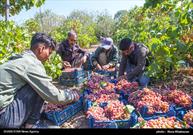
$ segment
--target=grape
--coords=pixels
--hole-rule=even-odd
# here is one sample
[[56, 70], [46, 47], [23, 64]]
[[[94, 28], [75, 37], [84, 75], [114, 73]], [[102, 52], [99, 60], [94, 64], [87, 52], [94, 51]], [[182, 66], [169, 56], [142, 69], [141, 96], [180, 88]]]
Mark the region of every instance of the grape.
[[48, 103], [44, 105], [44, 111], [46, 112], [55, 111], [59, 111], [63, 110], [69, 106], [67, 105], [65, 105], [57, 104]]
[[180, 90], [170, 90], [163, 94], [163, 98], [166, 102], [167, 101], [171, 103], [175, 103], [177, 105], [182, 107], [189, 108], [192, 106], [192, 101], [191, 97], [187, 94]]
[[147, 106], [148, 110], [147, 113], [150, 114], [154, 114], [156, 112], [160, 112], [160, 111], [164, 113], [166, 113], [169, 109], [169, 104], [166, 102], [162, 101], [162, 96], [159, 94], [149, 89], [145, 88], [143, 89], [145, 90], [139, 90], [130, 94], [128, 98], [128, 101], [133, 104], [134, 104], [134, 105], [137, 109], [139, 112], [142, 107]]
[[101, 121], [118, 120], [122, 120], [131, 118], [130, 117], [130, 116], [129, 112], [125, 110], [125, 107], [123, 103], [122, 103], [118, 100], [109, 100], [108, 102], [107, 100], [107, 105], [103, 107], [97, 106], [93, 106], [89, 108], [86, 114], [88, 119], [90, 115], [91, 117], [92, 115], [92, 117], [96, 119], [94, 120]]
[[193, 125], [193, 109], [190, 110], [184, 115], [183, 120], [186, 121], [187, 124], [192, 125]]
[[[171, 117], [167, 118], [163, 117], [159, 117], [158, 119], [154, 119], [147, 121], [146, 120], [144, 125], [142, 125], [142, 128], [183, 128], [184, 126], [181, 122], [177, 121], [175, 117]], [[187, 128], [190, 126], [186, 125], [186, 129]]]
[[117, 82], [119, 83], [116, 84], [116, 88], [118, 91], [121, 90], [126, 94], [136, 91], [138, 88], [138, 83], [136, 82], [128, 82], [127, 80], [123, 79]]

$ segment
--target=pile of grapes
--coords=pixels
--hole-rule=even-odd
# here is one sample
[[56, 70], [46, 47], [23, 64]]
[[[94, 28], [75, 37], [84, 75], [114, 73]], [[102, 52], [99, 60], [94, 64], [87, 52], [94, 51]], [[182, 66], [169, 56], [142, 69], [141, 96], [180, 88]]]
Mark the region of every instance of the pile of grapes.
[[161, 112], [165, 113], [168, 112], [169, 108], [169, 104], [166, 102], [162, 101], [162, 96], [159, 94], [147, 88], [142, 89], [144, 90], [139, 90], [130, 94], [128, 98], [128, 101], [133, 104], [134, 104], [134, 105], [139, 112], [145, 105], [148, 109], [147, 113], [150, 114], [154, 114], [156, 112]]
[[85, 98], [90, 100], [90, 101], [99, 103], [104, 102], [108, 102], [110, 100], [118, 100], [119, 98], [119, 94], [113, 93], [106, 94], [100, 93], [96, 93], [94, 94], [90, 94], [85, 96]]
[[189, 110], [184, 116], [183, 119], [188, 125], [192, 125], [193, 127], [193, 109]]
[[44, 111], [46, 112], [55, 111], [59, 111], [63, 110], [68, 107], [68, 105], [54, 104], [50, 103], [46, 103], [44, 106]]
[[89, 108], [86, 114], [88, 119], [89, 116], [92, 116], [95, 120], [100, 121], [108, 121], [109, 119], [105, 116], [104, 109], [102, 107], [98, 106], [93, 106]]
[[143, 125], [142, 123], [142, 128], [189, 128], [189, 126], [187, 125], [182, 124], [181, 122], [177, 121], [175, 117], [171, 117], [167, 118], [163, 117], [160, 117], [157, 119], [146, 121]]
[[169, 91], [163, 94], [163, 99], [168, 102], [176, 104], [176, 105], [181, 107], [190, 108], [192, 105], [192, 100], [190, 96], [182, 91], [178, 90], [169, 90]]
[[119, 81], [118, 82], [116, 85], [116, 90], [120, 91], [120, 90], [124, 92], [124, 94], [127, 94], [133, 92], [137, 90], [139, 86], [137, 82], [128, 82], [127, 80], [123, 79]]
[[89, 116], [92, 116], [95, 120], [100, 121], [118, 120], [120, 120], [129, 119], [130, 117], [130, 113], [126, 110], [125, 105], [118, 100], [109, 100], [107, 103], [107, 105], [103, 107], [98, 106], [100, 105], [90, 107], [87, 112], [86, 114], [88, 119]]
[[113, 83], [109, 83], [109, 79], [100, 75], [92, 75], [91, 79], [89, 80], [88, 81], [86, 85], [88, 88], [94, 91], [95, 90], [103, 89], [110, 90], [114, 89], [115, 87]]

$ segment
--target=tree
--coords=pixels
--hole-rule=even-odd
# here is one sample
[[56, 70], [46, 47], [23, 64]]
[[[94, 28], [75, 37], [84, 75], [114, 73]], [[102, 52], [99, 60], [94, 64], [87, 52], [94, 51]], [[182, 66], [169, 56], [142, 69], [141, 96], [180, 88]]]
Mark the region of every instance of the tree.
[[168, 0], [146, 0], [145, 6], [141, 7], [136, 7], [128, 11], [128, 13], [117, 20], [116, 27], [117, 29], [114, 35], [115, 39], [119, 42], [123, 38], [129, 36], [133, 41], [137, 42], [141, 42], [148, 46], [152, 52], [155, 58], [154, 62], [148, 67], [148, 72], [149, 76], [158, 79], [169, 79], [171, 76], [173, 71], [175, 72], [186, 59], [191, 59], [193, 55], [193, 50], [192, 52], [193, 43], [192, 45], [193, 40], [192, 25], [193, 20], [192, 16], [193, 12], [192, 8], [193, 6], [191, 0], [182, 1], [176, 0], [166, 1]]
[[40, 25], [38, 22], [38, 21], [33, 18], [31, 19], [29, 19], [24, 22], [23, 27], [27, 29], [29, 33], [34, 34], [32, 33], [39, 32], [40, 28], [41, 30]]
[[[23, 9], [29, 10], [30, 9], [35, 6], [36, 7], [40, 7], [43, 3], [44, 5], [45, 0], [10, 0], [10, 4], [9, 8], [10, 12], [10, 16], [13, 16], [17, 14]], [[5, 16], [5, 8], [6, 0], [1, 0], [0, 5], [0, 15]]]
[[51, 34], [54, 30], [62, 25], [65, 19], [65, 17], [63, 16], [58, 15], [54, 13], [50, 10], [45, 10], [44, 12], [40, 12], [35, 15], [34, 20], [35, 20], [39, 23], [37, 24], [40, 24], [41, 31], [46, 33]]
[[112, 17], [113, 16], [110, 16], [106, 10], [102, 12], [97, 15], [96, 20], [96, 35], [99, 39], [100, 36], [111, 36], [113, 35], [115, 22]]
[[72, 11], [68, 17], [67, 18], [67, 19], [74, 20], [78, 20], [83, 24], [85, 25], [83, 26], [91, 25], [89, 24], [93, 23], [93, 15], [85, 11], [81, 10], [76, 10]]
[[117, 21], [121, 19], [121, 17], [122, 17], [128, 14], [129, 12], [126, 10], [121, 10], [117, 11], [117, 12], [114, 16], [114, 20]]

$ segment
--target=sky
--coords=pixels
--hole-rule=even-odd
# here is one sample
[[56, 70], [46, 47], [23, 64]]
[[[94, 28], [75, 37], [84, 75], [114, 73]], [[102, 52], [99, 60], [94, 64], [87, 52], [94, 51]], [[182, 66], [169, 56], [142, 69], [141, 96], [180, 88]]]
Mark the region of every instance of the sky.
[[[109, 14], [113, 17], [116, 12], [120, 10], [128, 10], [135, 6], [143, 6], [145, 0], [46, 0], [44, 4], [41, 7], [41, 12], [42, 12], [48, 9], [51, 9], [51, 11], [59, 15], [68, 16], [74, 10], [85, 10], [89, 12], [96, 11], [102, 11], [107, 10]], [[19, 14], [14, 16], [10, 18], [10, 20], [14, 20], [16, 23], [20, 24], [24, 22], [26, 20], [30, 18], [33, 18], [36, 13], [40, 12], [40, 8], [35, 8], [35, 7], [27, 11], [26, 10], [22, 10]]]

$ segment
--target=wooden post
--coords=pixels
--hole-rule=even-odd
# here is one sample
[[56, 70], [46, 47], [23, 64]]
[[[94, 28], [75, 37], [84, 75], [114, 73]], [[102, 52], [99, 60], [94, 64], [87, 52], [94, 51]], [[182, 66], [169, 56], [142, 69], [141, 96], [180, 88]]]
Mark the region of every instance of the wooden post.
[[40, 18], [41, 26], [40, 24], [41, 28], [41, 32], [44, 32], [43, 19], [43, 15], [41, 11], [41, 6], [39, 12], [40, 10]]
[[5, 21], [8, 21], [9, 19], [9, 8], [10, 4], [9, 0], [6, 0], [5, 9], [5, 14], [6, 12], [5, 17]]

